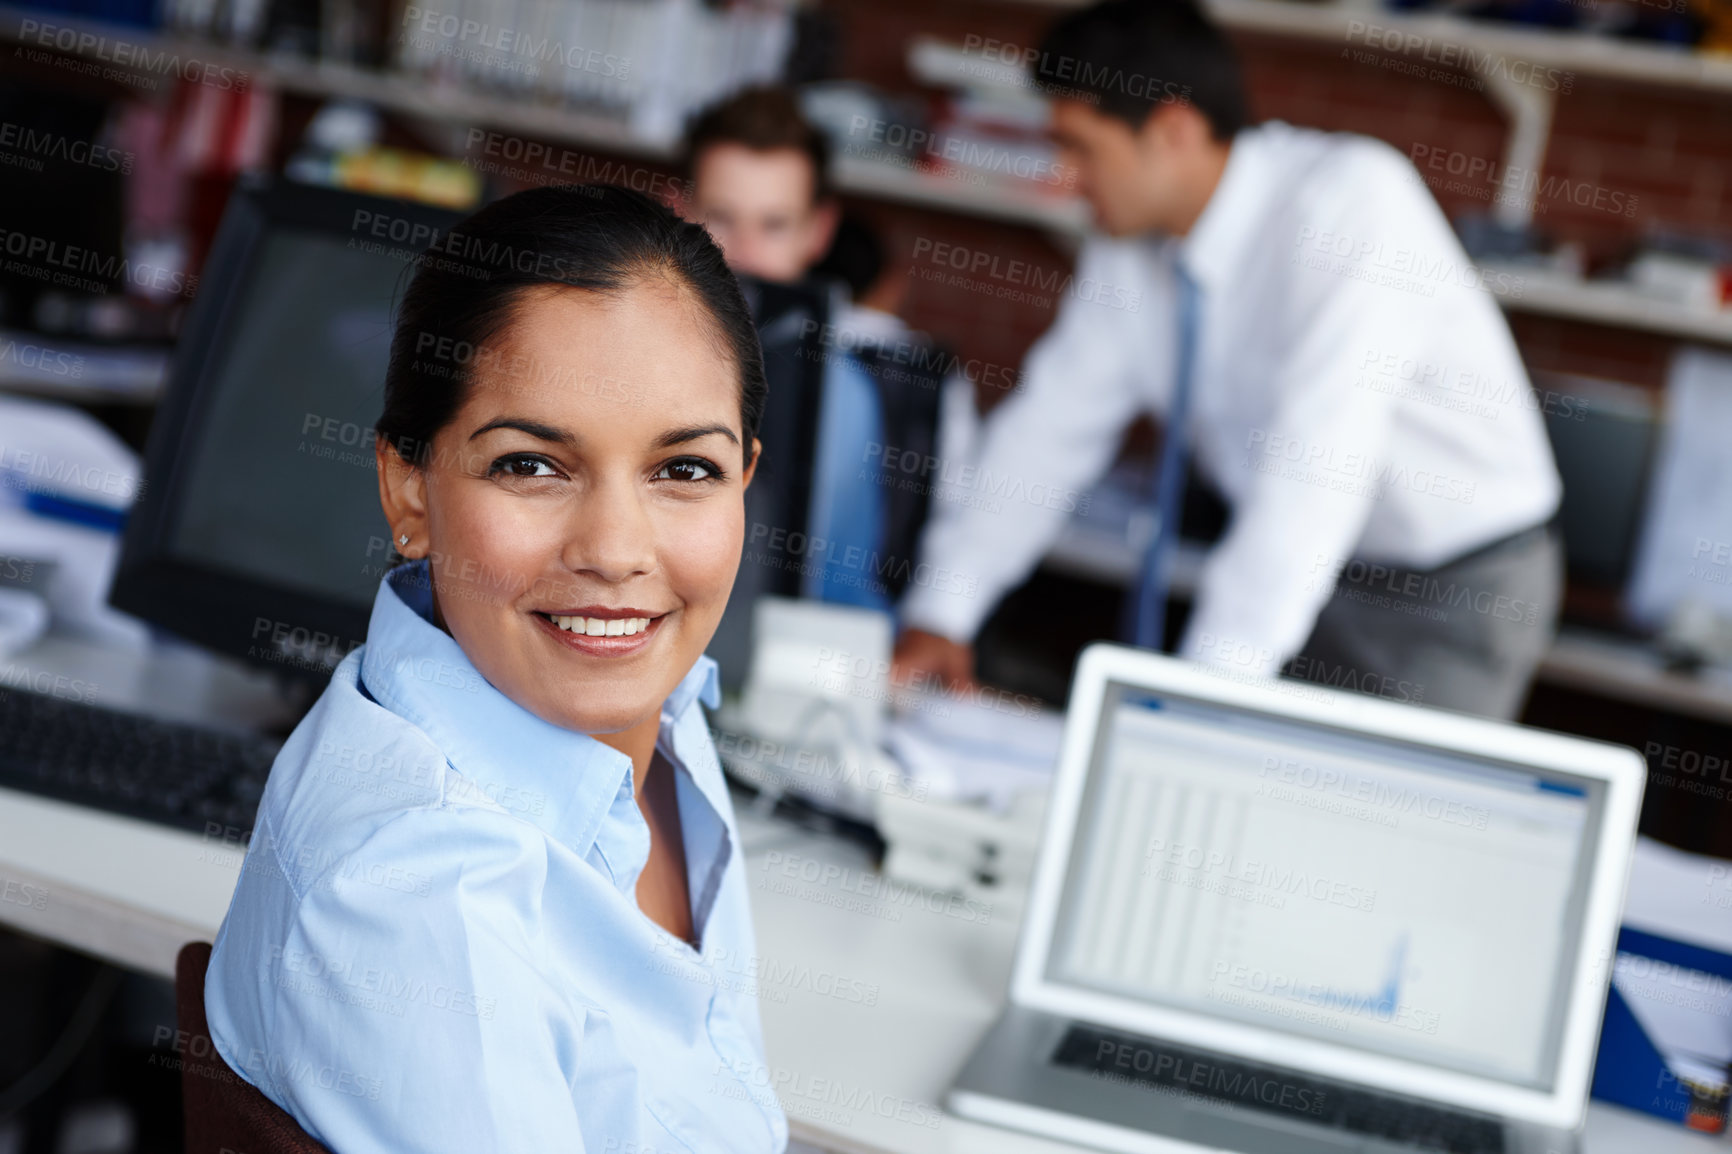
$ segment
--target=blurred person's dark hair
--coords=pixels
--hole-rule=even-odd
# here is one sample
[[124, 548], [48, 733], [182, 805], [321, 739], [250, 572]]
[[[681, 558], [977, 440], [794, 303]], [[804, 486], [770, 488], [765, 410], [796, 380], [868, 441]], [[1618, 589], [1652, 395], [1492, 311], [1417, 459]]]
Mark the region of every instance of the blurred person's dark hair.
[[802, 153], [810, 162], [814, 176], [813, 201], [823, 201], [832, 195], [829, 140], [804, 116], [795, 93], [782, 86], [749, 87], [700, 112], [688, 126], [683, 149], [684, 175], [689, 184], [695, 178], [698, 159], [704, 150], [720, 144], [736, 144], [762, 153], [787, 149]]
[[1034, 83], [1051, 96], [1079, 98], [1137, 130], [1161, 105], [1180, 102], [1192, 104], [1207, 119], [1216, 140], [1229, 141], [1250, 121], [1238, 58], [1224, 32], [1206, 18], [1191, 0], [1108, 0], [1062, 17], [1046, 34], [1030, 67]]
[[813, 273], [841, 280], [848, 286], [851, 298], [859, 302], [883, 274], [885, 264], [883, 247], [871, 226], [853, 216], [843, 215], [829, 250], [813, 269]]

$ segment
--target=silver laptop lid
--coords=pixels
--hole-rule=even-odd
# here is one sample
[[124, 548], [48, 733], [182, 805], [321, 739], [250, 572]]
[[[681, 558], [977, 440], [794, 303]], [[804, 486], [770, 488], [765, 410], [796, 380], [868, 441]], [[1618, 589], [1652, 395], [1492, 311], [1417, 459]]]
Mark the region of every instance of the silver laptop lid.
[[1095, 645], [1080, 661], [1054, 794], [1013, 983], [1013, 1000], [1034, 1009], [1566, 1128], [1582, 1117], [1645, 771], [1638, 753], [1620, 747], [1292, 683], [1248, 683], [1142, 651]]

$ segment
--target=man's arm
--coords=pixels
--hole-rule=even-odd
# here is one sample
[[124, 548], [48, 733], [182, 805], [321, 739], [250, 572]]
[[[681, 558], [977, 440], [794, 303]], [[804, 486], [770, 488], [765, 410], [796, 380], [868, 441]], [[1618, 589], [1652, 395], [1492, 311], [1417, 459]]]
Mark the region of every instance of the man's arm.
[[1054, 326], [1031, 348], [1016, 392], [985, 419], [977, 452], [971, 459], [936, 462], [925, 479], [934, 485], [932, 515], [922, 536], [919, 565], [900, 614], [919, 655], [899, 646], [899, 665], [947, 673], [926, 661], [948, 641], [954, 670], [955, 648], [967, 646], [1000, 598], [1027, 577], [1078, 506], [1082, 491], [1104, 472], [1119, 444], [1121, 431], [1142, 405], [1141, 383], [1161, 385], [1171, 377], [1170, 363], [1138, 364], [1137, 347], [1151, 347], [1145, 331], [1152, 325], [1167, 333], [1173, 325], [1169, 294], [1144, 291], [1152, 278], [1143, 272], [1135, 285], [1126, 285], [1133, 259], [1092, 244], [1084, 248], [1073, 282], [1125, 286], [1127, 293], [1065, 298]]

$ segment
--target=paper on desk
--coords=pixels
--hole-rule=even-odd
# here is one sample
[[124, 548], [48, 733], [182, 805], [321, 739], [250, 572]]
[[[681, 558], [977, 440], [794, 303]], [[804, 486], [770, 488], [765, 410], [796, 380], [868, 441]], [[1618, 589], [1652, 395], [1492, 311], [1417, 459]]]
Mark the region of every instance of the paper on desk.
[[1651, 959], [1620, 953], [1614, 964], [1613, 984], [1641, 1027], [1660, 1052], [1668, 1068], [1679, 1075], [1709, 1086], [1725, 1086], [1727, 1066], [1732, 1063], [1732, 981], [1709, 973], [1656, 963]]
[[1622, 923], [1636, 930], [1732, 954], [1732, 862], [1683, 851], [1647, 837], [1638, 837], [1634, 851]]
[[[1674, 1072], [1711, 1085], [1724, 1084], [1726, 1068], [1732, 1061], [1732, 982], [1716, 975], [1656, 963], [1621, 953], [1614, 964], [1613, 984]], [[1645, 837], [1637, 839], [1622, 921], [1625, 926], [1670, 939], [1732, 953], [1732, 863], [1685, 852]]]
[[981, 803], [997, 811], [1007, 811], [1019, 792], [1047, 788], [1055, 768], [1063, 734], [1063, 713], [1009, 706], [996, 698], [991, 704], [943, 694], [921, 694], [908, 697], [908, 706], [890, 721], [884, 744], [901, 765], [911, 783], [924, 784], [927, 796], [939, 800]]
[[0, 554], [54, 563], [52, 575], [37, 592], [47, 600], [53, 618], [62, 626], [118, 646], [141, 648], [150, 637], [144, 623], [108, 605], [106, 596], [121, 549], [118, 532], [44, 514], [32, 503], [48, 498], [123, 512], [129, 508], [141, 485], [138, 455], [93, 417], [71, 406], [11, 397], [0, 397], [0, 428], [6, 429], [6, 441], [0, 445]]

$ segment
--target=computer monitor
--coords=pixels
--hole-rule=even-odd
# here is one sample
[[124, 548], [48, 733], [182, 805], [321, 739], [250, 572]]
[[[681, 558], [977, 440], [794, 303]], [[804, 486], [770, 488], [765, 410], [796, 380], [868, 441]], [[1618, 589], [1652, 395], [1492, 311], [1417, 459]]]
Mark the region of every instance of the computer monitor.
[[378, 496], [371, 430], [381, 410], [395, 305], [426, 242], [412, 249], [403, 239], [447, 228], [460, 218], [448, 210], [262, 178], [241, 183], [232, 195], [171, 364], [168, 386], [153, 424], [140, 500], [130, 515], [110, 600], [115, 606], [214, 650], [319, 681], [362, 639], [391, 544]]
[[1564, 491], [1559, 516], [1570, 582], [1607, 591], [1621, 591], [1629, 577], [1637, 549], [1657, 441], [1657, 406], [1653, 394], [1632, 386], [1576, 376], [1535, 373], [1534, 397], [1541, 407]]
[[1509, 762], [1272, 716], [1113, 683], [1104, 702], [1082, 824], [1074, 841], [1048, 976], [1058, 982], [1506, 1083], [1549, 1090], [1555, 1081], [1588, 884], [1604, 782]]
[[810, 560], [805, 546], [816, 454], [825, 351], [818, 342], [829, 317], [828, 293], [816, 283], [781, 284], [742, 275], [738, 278], [758, 328], [769, 392], [759, 431], [761, 453], [753, 481], [746, 491], [746, 532], [741, 564], [726, 609], [707, 652], [717, 660], [724, 690], [737, 693], [743, 686], [752, 653], [755, 603], [762, 595], [800, 596], [803, 565]]

